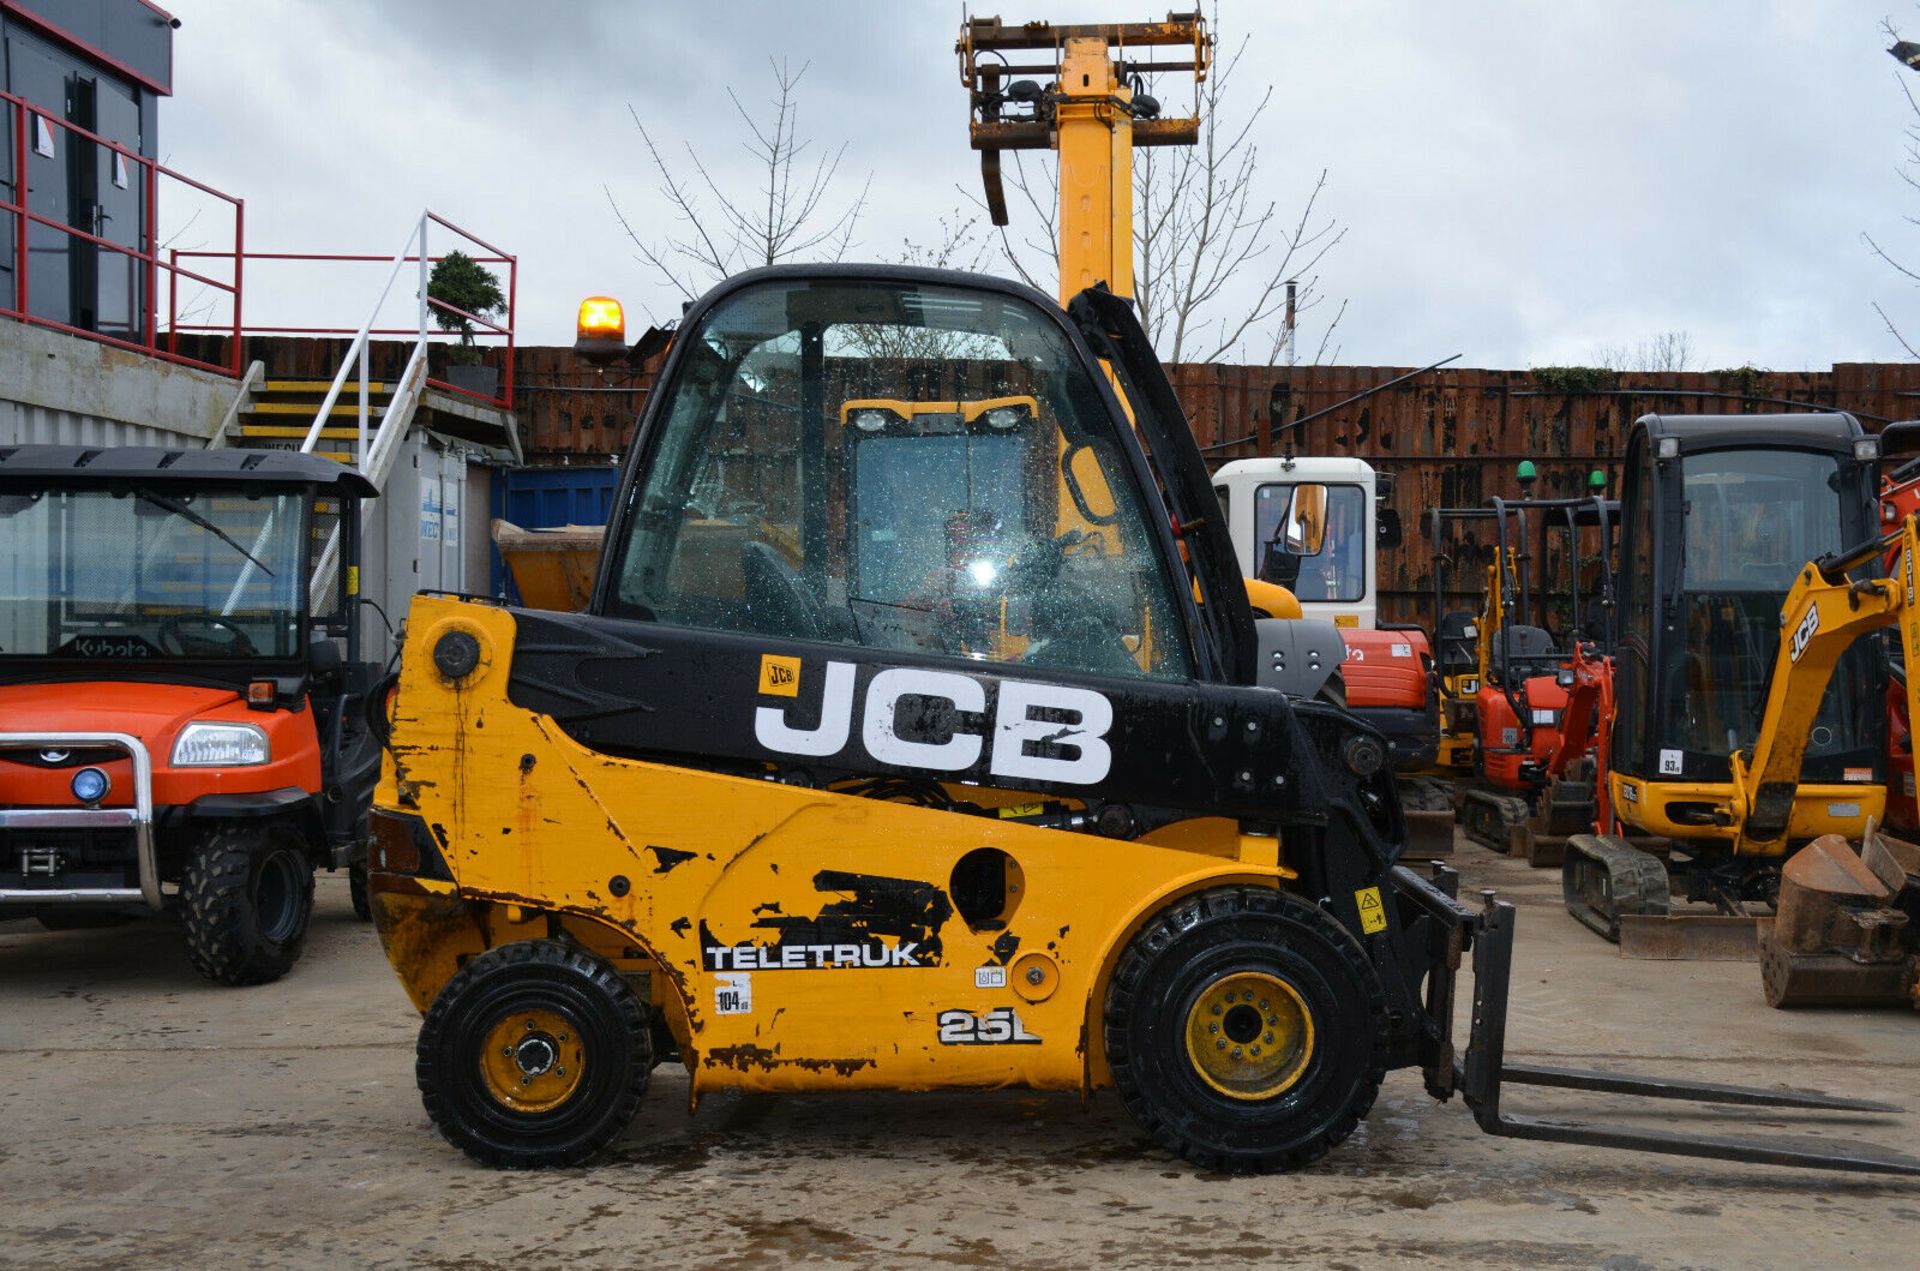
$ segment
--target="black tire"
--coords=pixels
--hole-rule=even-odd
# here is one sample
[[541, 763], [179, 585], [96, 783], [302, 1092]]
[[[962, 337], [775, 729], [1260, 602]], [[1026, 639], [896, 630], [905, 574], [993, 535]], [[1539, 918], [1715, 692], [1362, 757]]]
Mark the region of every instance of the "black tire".
[[349, 881], [351, 904], [356, 919], [363, 921], [370, 921], [372, 917], [369, 893], [367, 868], [364, 863], [357, 863], [349, 866]]
[[310, 922], [314, 891], [313, 867], [303, 838], [289, 827], [270, 821], [243, 821], [213, 829], [192, 851], [181, 883], [180, 904], [188, 952], [196, 969], [210, 980], [232, 987], [269, 983], [283, 976], [300, 957]]
[[[474, 959], [448, 982], [428, 1010], [418, 1040], [416, 1076], [428, 1116], [443, 1136], [477, 1162], [515, 1169], [572, 1166], [586, 1161], [618, 1139], [630, 1123], [647, 1086], [652, 1061], [647, 1012], [623, 979], [605, 962], [574, 947], [554, 941], [527, 941], [500, 946]], [[523, 1090], [502, 1087], [498, 1073], [525, 1074], [531, 1066], [534, 1075], [520, 1078], [530, 1106], [513, 1106]], [[567, 1062], [575, 1064], [570, 1083]]]
[[116, 928], [136, 921], [138, 915], [126, 913], [78, 910], [72, 911], [53, 910], [36, 912], [35, 919], [46, 931], [55, 932]]
[[[1133, 1118], [1160, 1144], [1201, 1168], [1235, 1173], [1262, 1173], [1303, 1168], [1346, 1138], [1370, 1110], [1386, 1068], [1386, 996], [1358, 941], [1326, 913], [1288, 893], [1232, 886], [1213, 890], [1174, 903], [1150, 921], [1130, 942], [1113, 976], [1104, 1009], [1104, 1042], [1116, 1087]], [[1207, 1032], [1250, 1007], [1234, 1006], [1216, 1019], [1204, 1005], [1223, 985], [1246, 984], [1249, 978], [1279, 981], [1292, 995], [1292, 1009], [1312, 1023], [1311, 1041], [1299, 1055], [1289, 1050], [1291, 1071], [1250, 1082], [1233, 1095], [1200, 1068]], [[1269, 1006], [1264, 986], [1255, 1018]], [[1272, 1013], [1263, 1036], [1273, 1046]], [[1201, 1039], [1190, 1043], [1190, 1027]]]

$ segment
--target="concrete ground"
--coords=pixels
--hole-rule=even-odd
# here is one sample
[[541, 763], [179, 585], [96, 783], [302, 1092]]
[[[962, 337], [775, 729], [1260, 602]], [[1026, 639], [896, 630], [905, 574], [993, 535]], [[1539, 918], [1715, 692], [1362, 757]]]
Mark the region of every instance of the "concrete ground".
[[[502, 1174], [472, 1166], [427, 1125], [412, 1078], [416, 1018], [366, 926], [352, 921], [343, 879], [326, 878], [305, 960], [277, 987], [225, 991], [198, 980], [166, 924], [57, 935], [0, 923], [0, 1264], [534, 1267], [566, 1265], [751, 1266], [802, 1264], [1014, 1266], [1557, 1265], [1612, 1267], [1911, 1266], [1920, 1229], [1920, 1182], [1688, 1160], [1483, 1137], [1461, 1107], [1432, 1104], [1414, 1073], [1393, 1074], [1368, 1122], [1344, 1146], [1306, 1174], [1255, 1179], [1205, 1175], [1145, 1143], [1110, 1094], [1084, 1111], [1074, 1098], [1017, 1094], [714, 1098], [687, 1116], [685, 1070], [663, 1066], [629, 1139], [597, 1167], [547, 1174]], [[1556, 878], [1463, 846], [1457, 858], [1472, 883], [1496, 886], [1522, 904], [1510, 1048], [1512, 1056], [1757, 1084], [1796, 1084], [1919, 1106], [1920, 1019], [1908, 1011], [1779, 1013], [1764, 1006], [1752, 964], [1624, 962], [1559, 910]], [[1822, 1122], [1818, 1114], [1723, 1115], [1672, 1103], [1637, 1123], [1706, 1132], [1719, 1128], [1920, 1148], [1920, 1115]], [[1625, 1116], [1621, 1102], [1544, 1090], [1514, 1092], [1518, 1110]]]

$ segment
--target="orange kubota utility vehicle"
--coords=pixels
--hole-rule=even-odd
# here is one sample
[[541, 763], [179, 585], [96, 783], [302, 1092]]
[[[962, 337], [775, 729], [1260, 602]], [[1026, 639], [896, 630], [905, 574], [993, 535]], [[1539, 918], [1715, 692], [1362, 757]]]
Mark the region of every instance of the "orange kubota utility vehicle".
[[264, 983], [283, 975], [299, 956], [312, 910], [314, 866], [351, 867], [363, 882], [367, 811], [380, 755], [362, 710], [376, 668], [360, 661], [356, 622], [358, 500], [376, 492], [358, 473], [316, 456], [260, 451], [25, 446], [0, 448], [0, 918], [33, 917], [50, 929], [112, 925], [149, 913], [178, 912], [193, 965], [211, 980], [232, 985]]

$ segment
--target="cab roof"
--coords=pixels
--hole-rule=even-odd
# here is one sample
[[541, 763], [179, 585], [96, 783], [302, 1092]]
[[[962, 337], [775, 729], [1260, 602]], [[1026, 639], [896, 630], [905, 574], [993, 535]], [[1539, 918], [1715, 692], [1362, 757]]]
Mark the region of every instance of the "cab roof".
[[1678, 437], [1683, 453], [1713, 449], [1775, 446], [1851, 453], [1853, 441], [1868, 434], [1853, 414], [1837, 411], [1779, 414], [1693, 415], [1646, 414], [1636, 421], [1636, 428], [1644, 428], [1651, 438]]
[[192, 449], [139, 446], [109, 447], [24, 445], [0, 447], [0, 479], [23, 479], [56, 483], [223, 485], [309, 485], [341, 495], [377, 496], [379, 490], [360, 473], [328, 458], [295, 452], [239, 449]]

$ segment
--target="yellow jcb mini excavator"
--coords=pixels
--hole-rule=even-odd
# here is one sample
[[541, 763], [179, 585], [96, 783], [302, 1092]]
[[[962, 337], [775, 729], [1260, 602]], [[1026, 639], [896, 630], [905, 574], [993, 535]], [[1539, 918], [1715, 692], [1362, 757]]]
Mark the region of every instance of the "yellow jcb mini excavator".
[[[1406, 832], [1380, 735], [1335, 707], [1304, 699], [1316, 674], [1252, 614], [1202, 460], [1165, 374], [1126, 302], [1095, 287], [1062, 308], [1029, 288], [972, 274], [846, 265], [763, 269], [726, 281], [690, 309], [629, 450], [588, 610], [558, 614], [427, 594], [414, 602], [390, 713], [370, 888], [382, 945], [424, 1019], [414, 1069], [433, 1124], [476, 1160], [517, 1167], [580, 1163], [623, 1134], [657, 1062], [685, 1063], [693, 1101], [713, 1091], [1113, 1086], [1149, 1136], [1204, 1167], [1248, 1172], [1304, 1166], [1335, 1146], [1367, 1115], [1386, 1070], [1416, 1066], [1434, 1097], [1460, 1095], [1492, 1134], [1788, 1165], [1920, 1175], [1920, 1161], [1790, 1143], [1555, 1122], [1506, 1112], [1502, 1093], [1522, 1082], [1742, 1104], [1890, 1110], [1821, 1095], [1628, 1078], [1506, 1062], [1503, 1045], [1515, 911], [1493, 896], [1463, 904], [1452, 871], [1401, 866]], [[1471, 1032], [1455, 1052], [1455, 975], [1472, 958]]]
[[[1635, 423], [1626, 448], [1619, 558], [1620, 635], [1614, 654], [1614, 711], [1598, 744], [1607, 834], [1570, 836], [1562, 868], [1566, 902], [1575, 917], [1639, 956], [1752, 958], [1756, 918], [1771, 908], [1788, 848], [1830, 832], [1857, 841], [1885, 806], [1884, 659], [1872, 642], [1853, 640], [1860, 623], [1893, 621], [1869, 612], [1889, 592], [1884, 583], [1857, 586], [1878, 547], [1877, 441], [1846, 413], [1764, 416], [1646, 416]], [[1718, 914], [1677, 912], [1671, 899], [1714, 904]], [[1842, 636], [1839, 614], [1854, 614]]]

